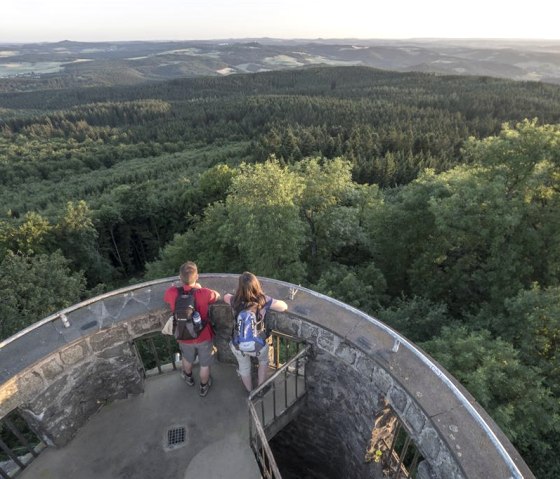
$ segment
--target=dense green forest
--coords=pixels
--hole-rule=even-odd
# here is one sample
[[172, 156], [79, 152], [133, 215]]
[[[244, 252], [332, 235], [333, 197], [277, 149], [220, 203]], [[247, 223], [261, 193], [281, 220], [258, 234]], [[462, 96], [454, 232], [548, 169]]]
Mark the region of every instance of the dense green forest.
[[193, 258], [204, 272], [240, 272], [245, 270], [311, 287], [355, 306], [386, 322], [422, 347], [449, 369], [493, 416], [540, 479], [560, 476], [560, 459], [553, 450], [560, 440], [560, 87], [477, 77], [442, 77], [426, 74], [398, 74], [354, 66], [182, 80], [129, 87], [54, 90], [0, 95], [0, 337], [6, 337], [50, 313], [85, 298], [125, 284], [176, 274], [179, 264]]

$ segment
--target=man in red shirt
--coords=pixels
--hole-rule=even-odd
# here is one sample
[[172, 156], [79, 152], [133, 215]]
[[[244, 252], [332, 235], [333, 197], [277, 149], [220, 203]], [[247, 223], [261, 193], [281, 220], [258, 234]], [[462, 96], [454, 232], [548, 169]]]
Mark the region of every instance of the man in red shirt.
[[[194, 386], [195, 382], [192, 375], [193, 363], [198, 354], [200, 369], [200, 396], [206, 396], [211, 385], [210, 367], [214, 360], [214, 352], [213, 341], [214, 333], [209, 318], [209, 305], [217, 301], [220, 297], [219, 292], [201, 286], [198, 282], [198, 270], [196, 264], [190, 261], [181, 265], [179, 275], [183, 285], [183, 289], [187, 292], [194, 289], [195, 308], [200, 314], [204, 326], [197, 339], [185, 340], [178, 340], [182, 356], [182, 377], [189, 386]], [[175, 308], [175, 302], [179, 294], [177, 288], [173, 286], [167, 289], [164, 294], [164, 301], [169, 304], [173, 313]]]

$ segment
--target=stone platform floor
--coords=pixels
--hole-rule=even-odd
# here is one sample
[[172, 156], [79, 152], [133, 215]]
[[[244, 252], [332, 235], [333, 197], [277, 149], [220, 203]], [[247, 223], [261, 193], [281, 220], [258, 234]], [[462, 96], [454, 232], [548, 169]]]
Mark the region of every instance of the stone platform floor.
[[[213, 384], [207, 396], [202, 399], [198, 393], [198, 371], [196, 365], [194, 372], [197, 383], [194, 388], [187, 386], [181, 379], [178, 370], [145, 379], [145, 393], [106, 405], [85, 424], [69, 444], [60, 449], [48, 448], [17, 477], [23, 479], [61, 479], [65, 478], [96, 479], [258, 479], [260, 474], [254, 455], [249, 445], [249, 423], [246, 393], [236, 373], [234, 365], [218, 363], [212, 368]], [[168, 430], [185, 427], [185, 442], [174, 449], [168, 447]]]

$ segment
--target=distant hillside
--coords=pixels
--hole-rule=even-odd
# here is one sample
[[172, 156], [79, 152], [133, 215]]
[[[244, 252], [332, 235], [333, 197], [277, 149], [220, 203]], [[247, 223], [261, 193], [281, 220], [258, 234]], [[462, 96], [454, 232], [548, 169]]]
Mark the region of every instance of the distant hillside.
[[417, 71], [456, 75], [476, 75], [560, 83], [560, 41], [529, 42], [496, 40], [332, 40], [310, 41], [262, 39], [240, 41], [124, 42], [87, 43], [66, 41], [55, 43], [0, 45], [0, 91], [27, 91], [41, 89], [56, 89], [81, 86], [97, 86], [126, 85], [184, 77], [213, 76], [271, 71], [317, 65], [342, 66], [366, 66], [395, 71]]

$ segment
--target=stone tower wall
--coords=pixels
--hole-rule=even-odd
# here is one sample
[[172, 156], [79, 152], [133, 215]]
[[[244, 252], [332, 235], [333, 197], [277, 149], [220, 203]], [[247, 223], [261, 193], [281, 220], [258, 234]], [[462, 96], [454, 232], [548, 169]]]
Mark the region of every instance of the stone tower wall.
[[[534, 477], [506, 437], [474, 400], [446, 371], [412, 344], [380, 322], [349, 306], [309, 290], [286, 283], [262, 278], [263, 287], [270, 296], [286, 300], [290, 306], [287, 313], [271, 315], [275, 329], [298, 337], [312, 344], [315, 355], [309, 366], [309, 391], [306, 417], [291, 427], [304, 444], [310, 447], [318, 437], [326, 437], [320, 448], [309, 449], [329, 474], [342, 470], [354, 472], [356, 477], [366, 477], [369, 467], [363, 460], [374, 417], [384, 400], [388, 402], [403, 423], [425, 459], [422, 476], [449, 479], [462, 477], [475, 479], [529, 478]], [[131, 342], [143, 334], [160, 330], [169, 314], [162, 295], [176, 278], [168, 278], [116, 291], [79, 304], [50, 317], [0, 344], [0, 418], [18, 407], [49, 445], [64, 445], [90, 415], [105, 403], [143, 391], [142, 368]], [[231, 317], [225, 305], [216, 305], [212, 313], [218, 329], [217, 340], [220, 361], [232, 361], [231, 354], [227, 349], [227, 338], [231, 329]], [[201, 274], [201, 283], [224, 294], [235, 290], [237, 275]]]

